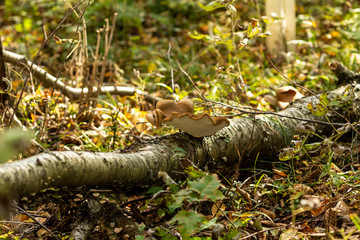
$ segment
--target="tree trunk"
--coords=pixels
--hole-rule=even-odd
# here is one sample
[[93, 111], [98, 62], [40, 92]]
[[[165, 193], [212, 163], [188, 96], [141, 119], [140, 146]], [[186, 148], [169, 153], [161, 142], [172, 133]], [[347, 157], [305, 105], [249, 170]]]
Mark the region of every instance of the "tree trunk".
[[287, 46], [287, 42], [291, 41], [296, 39], [296, 27], [295, 0], [266, 0], [266, 15], [271, 19], [274, 14], [281, 19], [275, 21], [267, 25], [267, 31], [271, 31], [271, 35], [266, 39], [266, 43], [267, 49], [270, 54], [276, 55], [282, 52], [286, 51], [293, 50], [294, 46], [288, 45]]
[[[255, 156], [276, 156], [283, 147], [287, 146], [294, 135], [299, 133], [297, 125], [303, 121], [298, 119], [307, 119], [319, 131], [325, 131], [332, 128], [326, 124], [314, 123], [318, 121], [327, 122], [325, 115], [318, 117], [310, 113], [306, 106], [309, 102], [313, 102], [314, 106], [319, 102], [318, 96], [312, 96], [297, 101], [285, 110], [279, 112], [283, 117], [272, 115], [257, 115], [252, 118], [241, 118], [232, 120], [230, 126], [223, 129], [211, 137], [195, 138], [183, 133], [179, 133], [147, 140], [143, 139], [133, 144], [120, 152], [75, 152], [71, 151], [42, 153], [19, 161], [0, 165], [0, 190], [3, 194], [8, 193], [13, 196], [17, 197], [35, 192], [48, 187], [112, 184], [118, 184], [123, 186], [150, 185], [159, 181], [158, 174], [162, 170], [171, 176], [182, 169], [179, 159], [187, 158], [200, 167], [208, 166], [210, 168], [221, 166], [229, 166], [239, 160], [238, 148], [240, 154], [244, 153], [241, 159], [250, 159]], [[335, 125], [346, 121], [330, 110], [326, 116]], [[345, 87], [340, 88], [328, 93], [328, 99], [333, 99], [343, 95]], [[353, 111], [352, 120], [358, 119], [358, 111]], [[353, 89], [360, 89], [358, 84]], [[359, 105], [353, 109], [359, 109]], [[354, 103], [359, 104], [355, 99]]]

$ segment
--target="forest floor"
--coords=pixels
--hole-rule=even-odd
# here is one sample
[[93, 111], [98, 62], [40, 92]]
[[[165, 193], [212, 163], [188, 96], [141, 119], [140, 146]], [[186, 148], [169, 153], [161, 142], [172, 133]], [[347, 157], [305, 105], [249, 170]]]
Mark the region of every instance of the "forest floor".
[[[195, 112], [205, 111], [212, 115], [236, 118], [239, 112], [204, 101], [201, 97], [233, 106], [245, 106], [264, 111], [277, 111], [285, 107], [279, 103], [282, 87], [294, 87], [284, 93], [308, 96], [336, 88], [336, 78], [327, 65], [334, 58], [356, 73], [360, 65], [360, 5], [355, 1], [297, 1], [297, 37], [295, 50], [272, 59], [276, 69], [272, 65], [265, 50], [265, 31], [264, 4], [259, 1], [231, 1], [220, 8], [210, 10], [194, 1], [83, 1], [69, 7], [72, 1], [22, 1], [18, 4], [10, 0], [6, 0], [0, 30], [3, 49], [25, 56], [67, 85], [76, 88], [113, 85], [130, 87], [163, 99], [175, 99], [192, 98], [195, 103]], [[344, 129], [334, 127], [332, 132], [325, 135], [314, 130], [294, 137], [290, 146], [282, 151], [277, 159], [269, 159], [260, 155], [251, 166], [237, 166], [210, 172], [194, 168], [188, 169], [181, 180], [173, 183], [150, 187], [122, 189], [115, 185], [51, 188], [26, 196], [11, 204], [12, 214], [0, 221], [1, 239], [68, 239], [80, 232], [79, 225], [91, 228], [89, 239], [336, 239], [359, 239], [360, 229], [359, 207], [360, 199], [359, 145], [356, 122], [349, 122], [355, 127]], [[73, 100], [68, 98], [58, 89], [50, 88], [28, 73], [27, 69], [7, 64], [6, 77], [11, 83], [10, 99], [12, 105], [1, 107], [12, 109], [15, 115], [2, 114], [0, 145], [0, 162], [20, 160], [44, 151], [111, 151], [122, 149], [143, 137], [160, 136], [177, 132], [172, 126], [157, 128], [146, 122], [145, 115], [155, 107], [140, 94], [130, 96], [102, 95], [95, 92], [90, 96]], [[23, 139], [33, 139], [32, 144], [24, 144]], [[16, 130], [16, 126], [26, 129], [27, 133]]]

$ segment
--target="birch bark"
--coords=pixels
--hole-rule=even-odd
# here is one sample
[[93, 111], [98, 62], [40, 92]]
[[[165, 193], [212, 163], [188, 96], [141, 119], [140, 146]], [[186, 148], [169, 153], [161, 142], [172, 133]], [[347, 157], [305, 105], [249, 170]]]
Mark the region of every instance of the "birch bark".
[[[286, 109], [278, 113], [284, 116], [264, 115], [257, 115], [252, 118], [241, 118], [231, 120], [230, 126], [223, 129], [211, 137], [195, 138], [183, 133], [178, 133], [149, 140], [141, 140], [119, 152], [74, 152], [70, 151], [58, 152], [48, 152], [33, 156], [23, 160], [0, 165], [0, 193], [7, 193], [17, 197], [32, 193], [48, 187], [112, 184], [118, 184], [124, 186], [150, 185], [160, 181], [158, 177], [159, 170], [166, 172], [171, 176], [182, 170], [179, 158], [187, 158], [200, 167], [212, 168], [222, 166], [230, 166], [239, 160], [237, 148], [242, 155], [242, 159], [252, 159], [259, 154], [263, 157], [276, 156], [283, 147], [287, 146], [294, 135], [299, 134], [297, 125], [302, 122], [299, 118], [311, 121], [327, 121], [325, 116], [318, 117], [311, 114], [306, 105], [311, 101], [315, 106], [319, 101], [318, 96], [312, 96], [297, 101]], [[332, 122], [340, 123], [346, 120], [330, 110], [326, 117]], [[330, 100], [342, 95], [346, 86], [327, 93]], [[318, 131], [326, 131], [333, 128], [329, 125], [310, 122]], [[359, 105], [358, 96], [360, 85], [353, 85], [353, 91], [354, 103]], [[358, 120], [358, 111], [352, 111], [352, 120]], [[360, 109], [356, 105], [353, 109]]]

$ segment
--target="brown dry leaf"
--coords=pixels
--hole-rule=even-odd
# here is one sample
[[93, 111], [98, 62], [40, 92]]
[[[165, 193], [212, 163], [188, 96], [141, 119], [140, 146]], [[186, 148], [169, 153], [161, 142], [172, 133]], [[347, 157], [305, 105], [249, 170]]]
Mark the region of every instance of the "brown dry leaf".
[[262, 195], [261, 194], [259, 191], [255, 191], [254, 195], [254, 199], [257, 203], [259, 201]]
[[329, 228], [336, 229], [337, 229], [336, 222], [337, 221], [336, 210], [333, 208], [331, 208], [327, 210], [324, 215], [324, 225], [328, 232], [331, 229]]
[[287, 175], [287, 174], [280, 170], [274, 169], [271, 170], [277, 175], [281, 177], [286, 177]]
[[292, 188], [292, 191], [295, 192], [302, 192], [304, 194], [311, 194], [315, 191], [312, 188], [306, 185], [302, 184], [294, 184]]
[[134, 111], [130, 114], [131, 113], [126, 113], [125, 115], [129, 120], [136, 128], [139, 132], [144, 132], [146, 128], [146, 124], [143, 124], [147, 122], [145, 118], [145, 116], [147, 113], [147, 111]]
[[40, 228], [42, 229], [39, 229], [36, 233], [39, 238], [42, 238], [48, 235], [48, 233], [44, 228]]
[[340, 169], [336, 164], [332, 163], [331, 163], [331, 170], [332, 170], [339, 173], [342, 171]]
[[321, 206], [317, 208], [312, 209], [311, 212], [312, 216], [314, 217], [322, 213], [328, 209], [330, 205], [328, 205], [329, 201], [330, 200], [326, 199], [325, 200], [321, 202]]
[[324, 206], [320, 206], [322, 207], [315, 208], [310, 211], [313, 217], [315, 217], [322, 213], [324, 211], [325, 207]]
[[269, 218], [274, 219], [276, 218], [276, 216], [275, 212], [268, 210], [264, 208], [260, 208], [260, 211], [266, 214]]
[[268, 227], [277, 227], [277, 224], [269, 220], [262, 220], [261, 223], [263, 226]]
[[237, 190], [245, 201], [249, 204], [250, 204], [251, 207], [252, 204], [250, 194], [243, 190], [239, 188], [237, 188]]
[[298, 239], [297, 235], [298, 231], [295, 229], [292, 228], [288, 229], [281, 234], [279, 239], [282, 240], [289, 240]]
[[339, 228], [343, 228], [345, 224], [346, 225], [350, 223], [351, 223], [350, 214], [350, 209], [343, 201], [339, 201], [341, 202], [338, 202], [336, 207], [330, 208], [325, 212], [324, 217], [324, 222], [325, 226], [328, 230], [328, 231], [332, 229], [336, 230]]
[[[215, 202], [217, 203], [215, 204], [213, 204], [211, 210], [213, 216], [218, 216], [222, 215], [222, 211], [225, 211], [226, 207], [226, 205], [220, 200], [219, 200]], [[221, 212], [219, 209], [219, 208], [222, 210]]]

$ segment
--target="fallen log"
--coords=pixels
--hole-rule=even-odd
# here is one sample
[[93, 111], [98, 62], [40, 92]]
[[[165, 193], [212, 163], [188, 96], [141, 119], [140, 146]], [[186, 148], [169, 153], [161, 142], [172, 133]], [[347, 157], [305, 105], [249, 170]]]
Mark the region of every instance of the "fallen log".
[[318, 95], [303, 98], [291, 104], [288, 108], [273, 115], [256, 115], [246, 118], [232, 119], [230, 125], [210, 137], [196, 138], [184, 133], [178, 133], [151, 139], [142, 139], [121, 151], [117, 152], [76, 152], [72, 151], [56, 152], [46, 152], [18, 161], [0, 165], [0, 193], [20, 197], [50, 187], [90, 185], [115, 184], [123, 186], [150, 185], [160, 181], [157, 173], [165, 172], [173, 176], [182, 169], [179, 159], [188, 159], [199, 167], [205, 167], [228, 166], [239, 161], [239, 152], [242, 159], [250, 159], [255, 156], [277, 156], [280, 150], [288, 145], [294, 135], [300, 134], [302, 130], [298, 126], [304, 121], [313, 126], [316, 130], [324, 133], [335, 126], [341, 126], [348, 123], [349, 117], [354, 121], [358, 120], [360, 106], [357, 92], [360, 88], [359, 84], [354, 83], [351, 87], [343, 86], [327, 94], [327, 98], [330, 102], [335, 98], [339, 103], [345, 92], [350, 92], [352, 106], [351, 116], [344, 117], [341, 108], [341, 104], [334, 106], [324, 116], [317, 116], [311, 113], [307, 107], [310, 101], [314, 107], [322, 101]]

